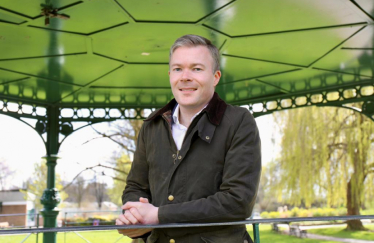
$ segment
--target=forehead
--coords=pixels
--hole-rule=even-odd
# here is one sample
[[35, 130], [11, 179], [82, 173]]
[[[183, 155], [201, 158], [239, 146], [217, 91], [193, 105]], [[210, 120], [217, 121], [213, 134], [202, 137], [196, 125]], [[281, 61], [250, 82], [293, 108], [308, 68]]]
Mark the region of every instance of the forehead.
[[188, 47], [184, 46], [176, 49], [175, 50], [172, 54], [170, 60], [170, 65], [184, 64], [189, 63], [201, 63], [205, 65], [212, 65], [213, 59], [209, 50], [206, 46], [196, 46]]

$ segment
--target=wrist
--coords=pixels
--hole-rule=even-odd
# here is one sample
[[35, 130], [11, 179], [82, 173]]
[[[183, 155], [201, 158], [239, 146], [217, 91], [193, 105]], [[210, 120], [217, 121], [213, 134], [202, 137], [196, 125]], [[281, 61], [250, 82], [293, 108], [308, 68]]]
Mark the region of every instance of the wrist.
[[159, 207], [155, 207], [155, 224], [159, 224], [159, 216], [158, 218]]

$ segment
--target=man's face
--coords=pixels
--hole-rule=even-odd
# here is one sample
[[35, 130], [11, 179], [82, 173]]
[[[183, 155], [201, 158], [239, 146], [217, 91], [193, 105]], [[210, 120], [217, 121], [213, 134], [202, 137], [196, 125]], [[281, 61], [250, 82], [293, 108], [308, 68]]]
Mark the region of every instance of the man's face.
[[213, 73], [213, 59], [207, 47], [203, 46], [198, 46], [194, 47], [180, 47], [175, 50], [170, 59], [170, 68], [169, 73], [171, 88], [174, 96], [181, 108], [191, 110], [197, 112], [203, 108], [208, 103], [212, 97], [214, 92], [214, 88], [218, 83], [221, 76], [221, 72], [217, 71]]

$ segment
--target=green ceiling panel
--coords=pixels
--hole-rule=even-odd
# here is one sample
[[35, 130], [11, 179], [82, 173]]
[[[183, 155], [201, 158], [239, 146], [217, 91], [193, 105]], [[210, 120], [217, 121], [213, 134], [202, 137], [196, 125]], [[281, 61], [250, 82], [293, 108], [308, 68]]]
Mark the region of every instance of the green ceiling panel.
[[25, 22], [25, 20], [21, 18], [18, 18], [16, 17], [3, 12], [0, 9], [0, 22], [6, 21], [4, 22], [9, 22], [17, 24], [21, 24], [19, 23]]
[[117, 0], [137, 21], [163, 21], [186, 22], [193, 22], [198, 20], [209, 14], [233, 0], [190, 0], [186, 1], [164, 0], [144, 0], [140, 1], [126, 0]]
[[342, 47], [335, 50], [325, 57], [320, 60], [314, 64], [314, 67], [324, 69], [337, 71], [345, 73], [349, 73], [362, 75], [372, 77], [374, 76], [373, 72], [373, 68], [374, 62], [373, 63], [374, 40], [374, 30], [373, 26], [367, 26], [366, 28], [343, 44]]
[[106, 74], [120, 66], [118, 63], [101, 57], [88, 55], [73, 55], [69, 56], [64, 56], [45, 58], [41, 58], [20, 60], [4, 61], [0, 62], [0, 68], [2, 68], [18, 72], [48, 79], [76, 85], [85, 85]]
[[374, 19], [374, 1], [372, 0], [355, 0], [355, 2], [359, 4], [360, 7]]
[[59, 101], [61, 98], [73, 92], [79, 88], [79, 87], [61, 83], [33, 78], [30, 78], [23, 81], [8, 83], [9, 84], [0, 85], [0, 95], [3, 95], [11, 97], [18, 97], [24, 99], [29, 99], [51, 103]]
[[101, 55], [131, 63], [149, 63], [153, 62], [158, 63], [168, 63], [169, 57], [168, 53], [170, 47], [177, 38], [183, 35], [192, 33], [203, 36], [212, 40], [217, 46], [221, 46], [225, 40], [224, 36], [215, 32], [209, 30], [202, 27], [190, 24], [164, 24], [154, 23], [150, 24], [140, 23], [135, 24], [128, 24], [93, 35], [93, 51]]
[[169, 65], [140, 64], [130, 64], [122, 67], [113, 72], [106, 76], [91, 84], [91, 86], [98, 87], [121, 87], [123, 88], [134, 87], [145, 88], [143, 87], [156, 88], [165, 87], [170, 90], [169, 77], [168, 78]]
[[33, 18], [39, 16], [41, 13], [41, 9], [45, 6], [46, 6], [48, 2], [49, 2], [53, 3], [51, 5], [54, 9], [64, 7], [81, 1], [77, 0], [26, 0], [1, 0], [0, 6], [4, 8], [20, 14], [28, 16]]
[[8, 59], [55, 55], [78, 53], [86, 52], [86, 37], [63, 33], [51, 32], [44, 30], [32, 28], [20, 27], [9, 25], [0, 25], [1, 30], [0, 47], [0, 60]]
[[[228, 46], [223, 50], [223, 54], [227, 54], [232, 55], [251, 58], [298, 65], [307, 66], [325, 54], [351, 35], [358, 30], [359, 30], [360, 26], [351, 27], [313, 30], [287, 33], [246, 37], [234, 38]], [[304, 54], [308, 52], [308, 56]]]
[[222, 77], [219, 85], [222, 85], [226, 83], [235, 82], [242, 80], [250, 79], [267, 75], [294, 70], [297, 68], [287, 65], [265, 62], [245, 59], [226, 56], [221, 57], [221, 67], [224, 71], [222, 73]]
[[350, 50], [338, 49], [314, 65], [317, 68], [331, 70], [340, 72], [345, 73], [357, 74], [363, 76], [370, 77], [374, 77], [373, 70], [373, 50]]
[[[67, 9], [61, 12], [71, 17], [67, 20], [57, 18], [51, 19], [51, 25], [45, 28], [61, 30], [80, 33], [87, 34], [114, 26], [123, 23], [128, 22], [128, 20], [124, 13], [118, 11], [121, 7], [115, 5], [113, 1], [101, 0], [96, 0], [92, 1], [88, 1], [83, 4], [80, 4], [71, 8], [67, 8]], [[45, 27], [44, 18], [40, 18], [32, 22], [32, 26], [33, 25], [41, 27]], [[84, 11], [89, 8], [92, 11]]]
[[374, 49], [374, 25], [368, 26], [367, 26], [361, 31], [353, 37], [344, 43], [342, 46], [343, 49], [351, 48], [354, 49]]
[[304, 0], [266, 0], [258, 1], [238, 0], [223, 11], [204, 23], [213, 28], [232, 36], [250, 35], [254, 34], [276, 32], [282, 32], [287, 30], [291, 30], [340, 25], [366, 21], [353, 10], [353, 4], [348, 1]]
[[2, 70], [0, 70], [0, 84], [6, 83], [22, 79], [27, 78], [27, 76], [19, 74], [6, 71]]

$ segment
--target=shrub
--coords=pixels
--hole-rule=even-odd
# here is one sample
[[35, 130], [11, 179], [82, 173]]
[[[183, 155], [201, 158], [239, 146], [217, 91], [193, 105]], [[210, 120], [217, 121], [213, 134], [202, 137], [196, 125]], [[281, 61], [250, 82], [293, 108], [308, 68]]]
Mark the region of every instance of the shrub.
[[263, 218], [269, 218], [269, 213], [265, 211], [264, 211], [259, 215]]
[[290, 216], [293, 217], [298, 217], [300, 209], [298, 207], [294, 207], [290, 212]]
[[274, 212], [270, 212], [269, 214], [269, 218], [279, 218], [280, 217], [280, 213], [275, 211]]

